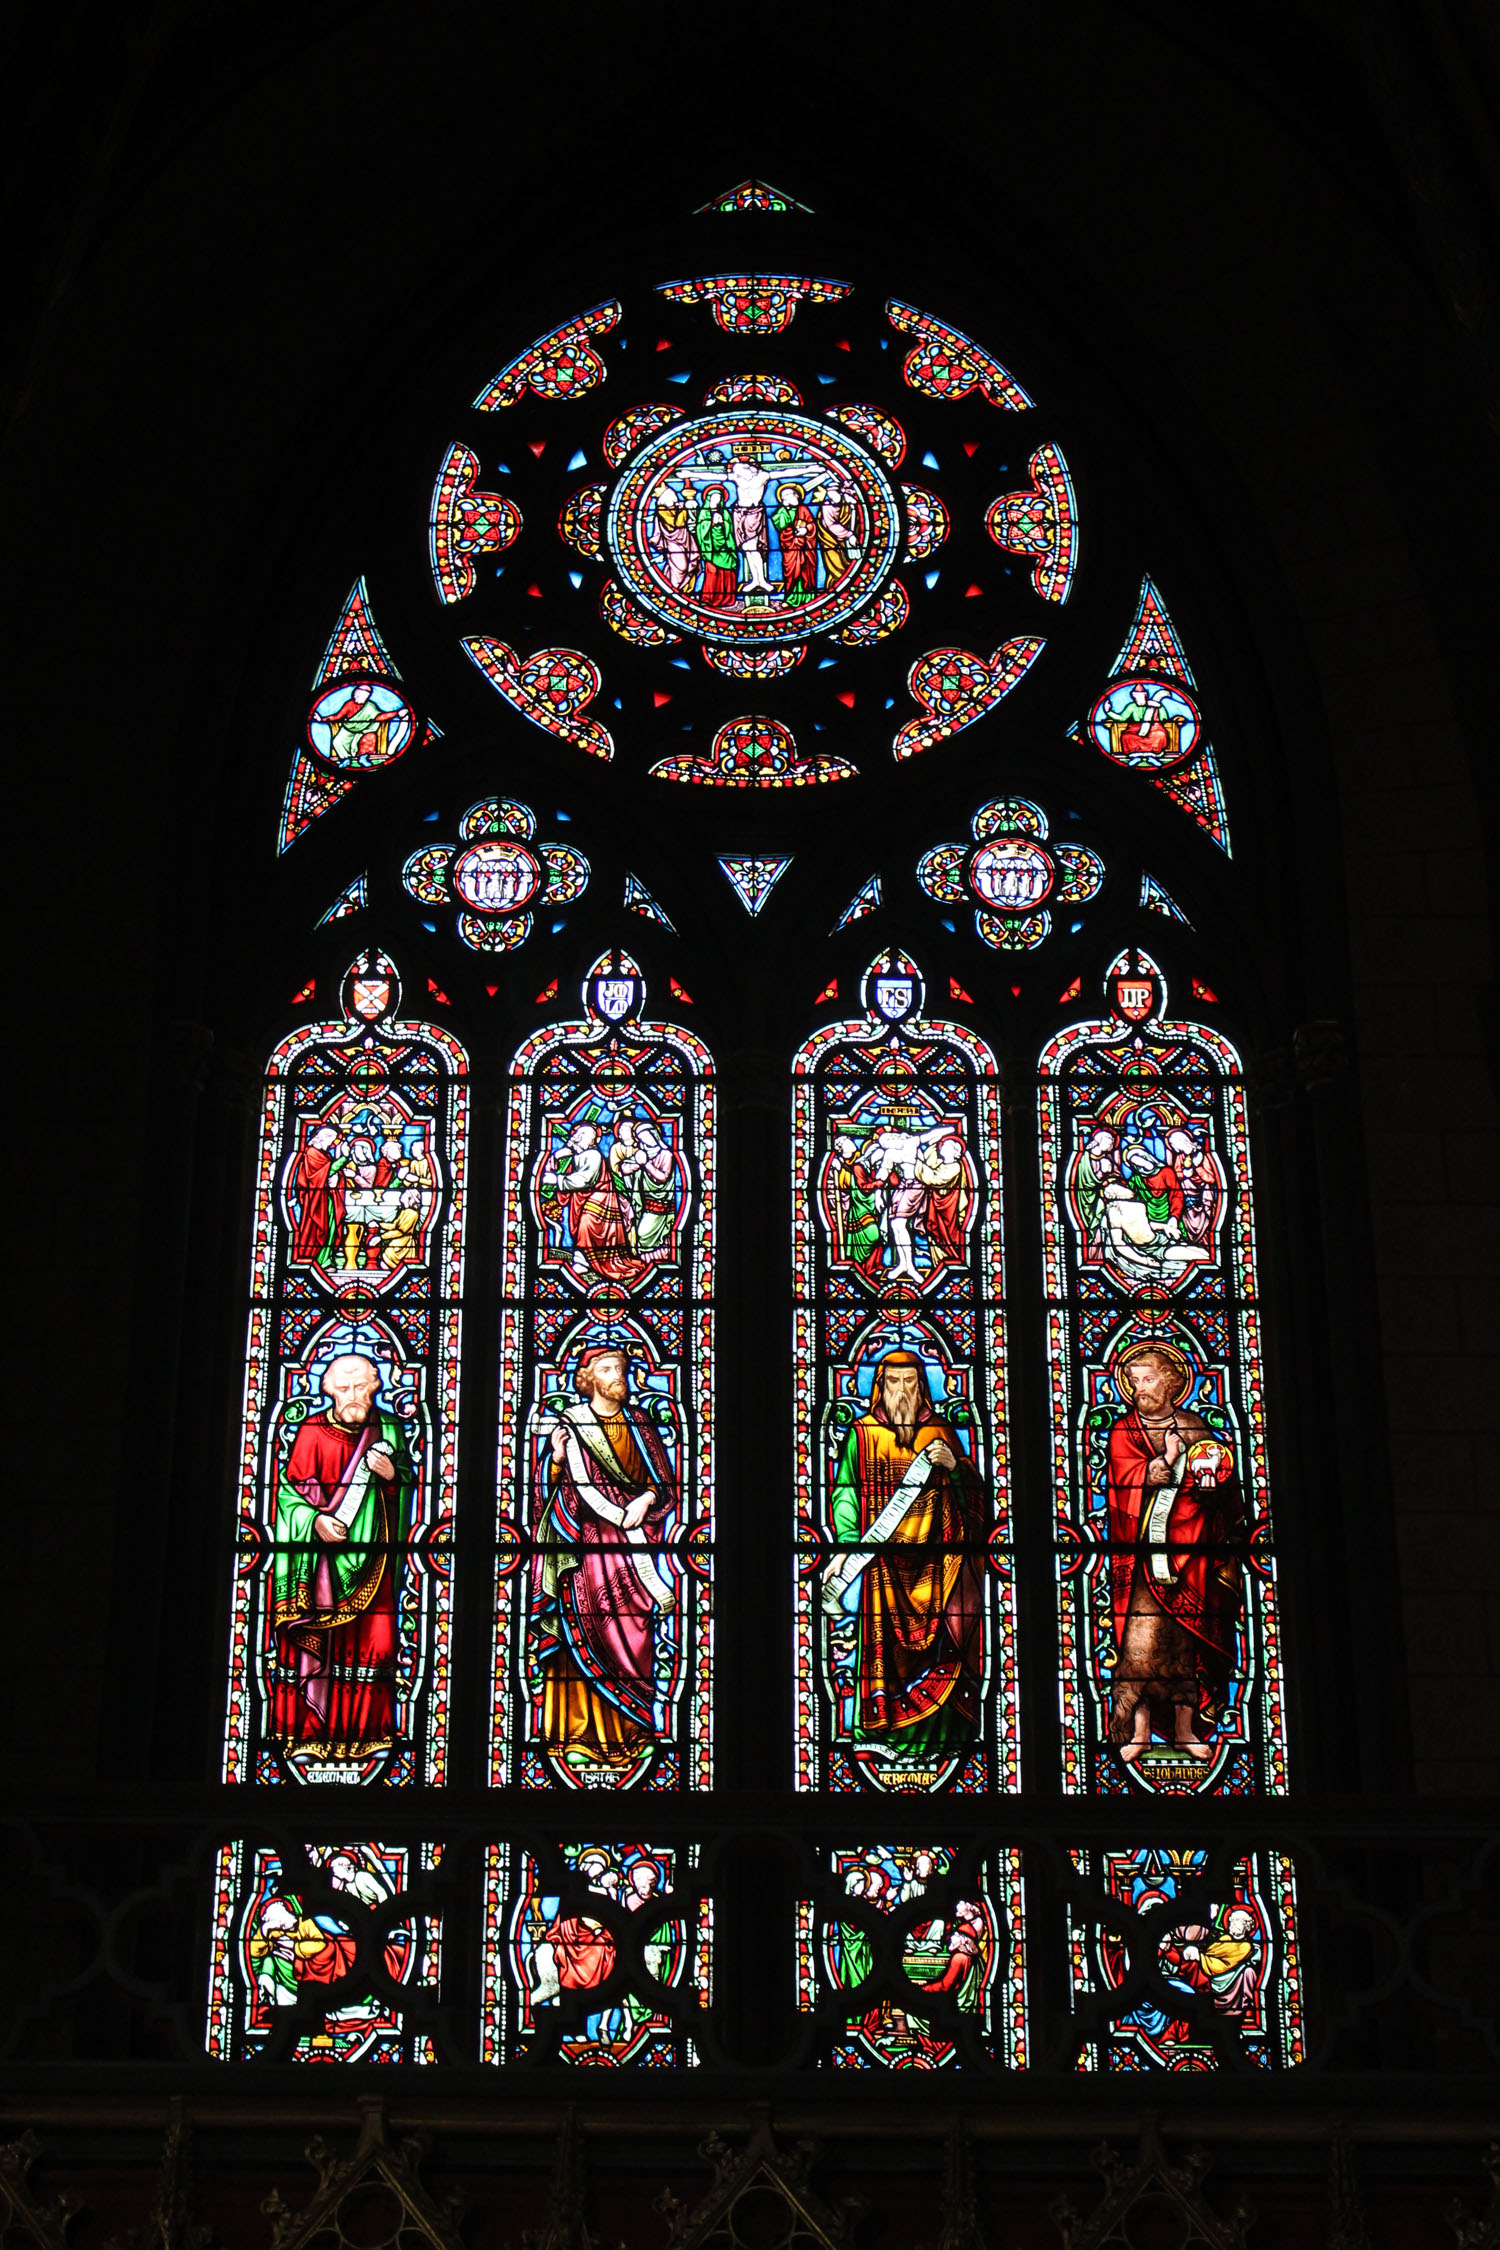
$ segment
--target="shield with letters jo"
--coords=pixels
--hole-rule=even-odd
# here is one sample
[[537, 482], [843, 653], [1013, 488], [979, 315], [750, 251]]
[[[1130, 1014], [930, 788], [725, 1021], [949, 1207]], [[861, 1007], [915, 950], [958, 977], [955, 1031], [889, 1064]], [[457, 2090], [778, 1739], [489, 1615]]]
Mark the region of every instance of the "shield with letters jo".
[[597, 978], [594, 987], [595, 1004], [600, 1014], [608, 1021], [619, 1022], [631, 1012], [635, 999], [636, 987], [634, 979], [614, 976]]

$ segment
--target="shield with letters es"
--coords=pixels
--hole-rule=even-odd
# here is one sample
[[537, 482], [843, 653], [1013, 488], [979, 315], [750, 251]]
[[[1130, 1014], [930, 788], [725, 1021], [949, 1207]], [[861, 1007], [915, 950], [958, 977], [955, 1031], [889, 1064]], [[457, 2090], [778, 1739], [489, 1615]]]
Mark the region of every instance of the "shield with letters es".
[[898, 1021], [910, 1012], [914, 997], [914, 981], [912, 977], [883, 975], [875, 979], [875, 1002], [880, 1013], [892, 1022]]

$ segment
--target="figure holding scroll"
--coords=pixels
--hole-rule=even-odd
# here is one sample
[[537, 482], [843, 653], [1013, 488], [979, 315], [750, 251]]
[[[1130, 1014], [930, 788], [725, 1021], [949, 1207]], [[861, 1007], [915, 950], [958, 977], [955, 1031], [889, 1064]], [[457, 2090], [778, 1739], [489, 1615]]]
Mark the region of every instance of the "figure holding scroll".
[[313, 1751], [333, 1761], [360, 1759], [393, 1745], [396, 1720], [397, 1580], [412, 1483], [399, 1420], [378, 1408], [381, 1370], [362, 1353], [332, 1359], [323, 1378], [327, 1409], [302, 1420], [278, 1486], [275, 1509], [274, 1616], [277, 1656], [269, 1732], [288, 1751]]
[[660, 1545], [676, 1503], [676, 1479], [663, 1443], [648, 1419], [629, 1405], [629, 1361], [621, 1348], [597, 1347], [582, 1353], [575, 1380], [579, 1398], [550, 1425], [549, 1488], [533, 1564], [531, 1649], [540, 1680], [541, 1730], [549, 1752], [565, 1759], [573, 1772], [607, 1782], [634, 1767], [666, 1727], [661, 1678], [672, 1669], [664, 1622], [677, 1607], [674, 1583]]
[[849, 1435], [837, 1469], [831, 1501], [835, 1535], [844, 1548], [824, 1573], [822, 1599], [843, 1732], [856, 1748], [893, 1763], [926, 1768], [951, 1758], [978, 1735], [984, 1659], [982, 1551], [987, 1529], [984, 1491], [955, 1431], [935, 1414], [922, 1361], [910, 1352], [884, 1354], [874, 1372], [870, 1407]]

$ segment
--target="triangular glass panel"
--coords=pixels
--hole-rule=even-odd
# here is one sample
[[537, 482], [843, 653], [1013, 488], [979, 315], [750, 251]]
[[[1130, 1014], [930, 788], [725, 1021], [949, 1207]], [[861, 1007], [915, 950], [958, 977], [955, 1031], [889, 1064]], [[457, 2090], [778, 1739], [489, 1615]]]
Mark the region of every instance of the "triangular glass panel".
[[1155, 785], [1186, 810], [1227, 854], [1231, 853], [1223, 793], [1214, 751], [1206, 746], [1198, 758], [1173, 774], [1152, 777]]
[[365, 674], [397, 680], [401, 677], [374, 623], [365, 579], [361, 577], [353, 587], [312, 682], [315, 689], [350, 674]]
[[351, 773], [329, 774], [320, 769], [304, 751], [295, 756], [284, 803], [277, 847], [278, 854], [285, 852], [293, 841], [318, 817], [325, 812], [355, 785], [358, 775]]
[[368, 881], [366, 873], [361, 873], [340, 893], [329, 908], [319, 919], [315, 926], [320, 928], [347, 917], [363, 909], [368, 903]]
[[1141, 882], [1140, 901], [1141, 906], [1177, 920], [1186, 926], [1192, 927], [1191, 921], [1161, 885], [1148, 873], [1143, 873]]
[[626, 872], [623, 903], [628, 908], [654, 921], [675, 934], [675, 927], [653, 897], [633, 874]]
[[772, 858], [755, 858], [739, 856], [720, 857], [718, 862], [749, 914], [754, 917], [759, 914], [772, 889], [791, 863], [790, 855]]
[[880, 876], [875, 874], [862, 886], [834, 926], [834, 934], [877, 910], [883, 902]]
[[1180, 640], [1155, 583], [1148, 577], [1144, 577], [1134, 622], [1111, 671], [1111, 678], [1140, 670], [1178, 679], [1191, 688], [1196, 684]]
[[712, 212], [730, 212], [744, 210], [756, 210], [778, 212], [799, 211], [810, 214], [810, 207], [761, 180], [749, 178], [697, 208], [695, 215]]

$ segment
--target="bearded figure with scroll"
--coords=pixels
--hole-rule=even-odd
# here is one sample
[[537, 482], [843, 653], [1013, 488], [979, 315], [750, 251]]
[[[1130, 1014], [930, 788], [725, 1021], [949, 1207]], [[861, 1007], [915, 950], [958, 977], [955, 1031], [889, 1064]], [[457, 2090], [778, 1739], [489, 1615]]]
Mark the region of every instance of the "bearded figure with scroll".
[[1211, 1728], [1224, 1712], [1242, 1603], [1241, 1567], [1226, 1545], [1239, 1527], [1231, 1448], [1199, 1415], [1181, 1405], [1193, 1381], [1185, 1354], [1169, 1343], [1137, 1342], [1117, 1355], [1114, 1377], [1128, 1408], [1109, 1432], [1107, 1481], [1113, 1615], [1116, 1649], [1108, 1736], [1125, 1764], [1136, 1763], [1160, 1734], [1179, 1755], [1207, 1765], [1216, 1752], [1197, 1732], [1199, 1722]]
[[979, 1735], [984, 1658], [983, 1546], [988, 1530], [985, 1493], [957, 1434], [934, 1410], [924, 1365], [913, 1352], [891, 1351], [875, 1367], [869, 1409], [850, 1432], [837, 1467], [832, 1497], [833, 1532], [845, 1551], [826, 1568], [822, 1588], [832, 1675], [839, 1711], [838, 1732], [859, 1752], [878, 1760], [890, 1785], [926, 1786]]
[[666, 1722], [661, 1671], [670, 1672], [672, 1651], [662, 1629], [676, 1606], [676, 1590], [659, 1547], [677, 1503], [676, 1478], [665, 1448], [649, 1418], [629, 1406], [629, 1357], [618, 1347], [598, 1347], [582, 1353], [575, 1380], [579, 1398], [550, 1424], [549, 1490], [539, 1525], [532, 1580], [531, 1653], [539, 1675], [541, 1732], [548, 1751], [575, 1774], [607, 1782], [628, 1779], [660, 1737]]
[[412, 1472], [399, 1419], [378, 1407], [382, 1370], [362, 1353], [334, 1357], [323, 1376], [327, 1410], [302, 1419], [277, 1486], [274, 1522], [274, 1623], [277, 1657], [268, 1730], [285, 1751], [350, 1762], [390, 1748], [396, 1736], [399, 1581], [412, 1492]]

